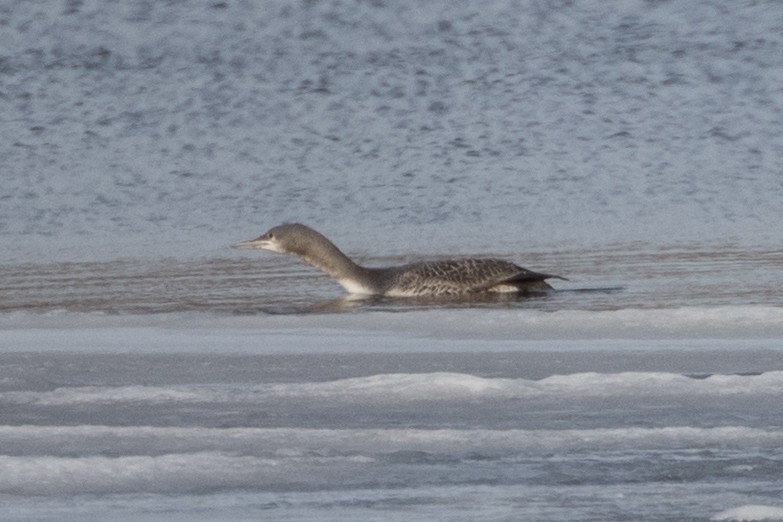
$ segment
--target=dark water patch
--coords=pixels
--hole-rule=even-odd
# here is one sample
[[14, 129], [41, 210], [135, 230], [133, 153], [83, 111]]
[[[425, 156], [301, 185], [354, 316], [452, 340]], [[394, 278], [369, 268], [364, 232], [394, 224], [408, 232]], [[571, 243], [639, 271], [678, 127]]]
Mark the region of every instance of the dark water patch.
[[[67, 312], [98, 312], [112, 314], [139, 314], [185, 312], [204, 312], [234, 315], [385, 311], [412, 311], [436, 308], [513, 308], [552, 311], [568, 309], [601, 310], [665, 308], [688, 306], [779, 305], [777, 277], [783, 258], [781, 252], [762, 249], [751, 250], [726, 246], [690, 245], [655, 246], [625, 243], [597, 251], [579, 249], [530, 254], [525, 257], [525, 264], [536, 267], [551, 267], [569, 277], [570, 281], [552, 281], [556, 291], [541, 296], [487, 295], [452, 298], [400, 298], [348, 296], [336, 282], [292, 257], [267, 254], [229, 258], [179, 259], [171, 258], [85, 262], [0, 264], [2, 287], [0, 311]], [[388, 266], [419, 260], [410, 256], [360, 258], [368, 266]], [[513, 255], [493, 254], [498, 257], [512, 259]]]

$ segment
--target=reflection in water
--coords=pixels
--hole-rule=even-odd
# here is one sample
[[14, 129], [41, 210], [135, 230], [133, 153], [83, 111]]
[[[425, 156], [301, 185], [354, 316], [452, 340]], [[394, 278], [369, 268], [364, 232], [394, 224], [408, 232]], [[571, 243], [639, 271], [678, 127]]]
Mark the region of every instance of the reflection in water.
[[382, 311], [408, 311], [437, 308], [443, 309], [464, 308], [505, 308], [522, 307], [526, 304], [533, 305], [548, 302], [556, 303], [558, 295], [577, 294], [600, 294], [604, 295], [615, 294], [623, 291], [625, 287], [606, 287], [604, 288], [580, 288], [561, 290], [557, 290], [545, 295], [534, 295], [511, 293], [490, 293], [470, 295], [448, 296], [427, 296], [403, 297], [348, 295], [298, 308], [288, 308], [266, 309], [265, 312], [274, 314], [319, 313], [331, 313], [363, 310]]

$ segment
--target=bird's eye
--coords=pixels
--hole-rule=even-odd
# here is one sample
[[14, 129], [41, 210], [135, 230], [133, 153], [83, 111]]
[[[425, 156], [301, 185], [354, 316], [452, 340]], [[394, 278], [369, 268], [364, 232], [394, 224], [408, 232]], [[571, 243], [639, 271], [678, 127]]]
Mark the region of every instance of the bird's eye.
[[268, 239], [274, 239], [274, 234], [270, 233], [267, 235]]

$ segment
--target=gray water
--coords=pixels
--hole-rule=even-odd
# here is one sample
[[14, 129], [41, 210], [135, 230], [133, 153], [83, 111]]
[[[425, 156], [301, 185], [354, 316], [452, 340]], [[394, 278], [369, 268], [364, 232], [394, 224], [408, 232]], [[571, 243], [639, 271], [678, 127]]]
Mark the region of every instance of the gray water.
[[[780, 298], [783, 232], [783, 5], [763, 2], [184, 2], [13, 2], [0, 5], [0, 498], [6, 520], [739, 520], [782, 520], [783, 309]], [[304, 222], [323, 232], [360, 263], [379, 266], [452, 256], [492, 256], [570, 278], [544, 298], [464, 302], [346, 299], [339, 285], [293, 258], [227, 248], [284, 221]]]
[[[653, 249], [640, 245], [622, 245], [596, 252], [580, 248], [528, 253], [521, 257], [527, 266], [569, 275], [569, 281], [554, 280], [555, 294], [532, 299], [494, 299], [483, 302], [469, 301], [374, 299], [342, 301], [343, 289], [325, 275], [293, 258], [261, 253], [244, 254], [226, 258], [230, 250], [218, 257], [178, 260], [167, 258], [13, 264], [0, 265], [0, 273], [5, 285], [0, 311], [54, 311], [127, 313], [140, 314], [195, 311], [221, 314], [303, 312], [324, 312], [343, 309], [379, 310], [384, 309], [414, 310], [419, 308], [480, 306], [526, 308], [548, 311], [576, 309], [603, 310], [745, 305], [780, 305], [779, 275], [783, 260], [783, 251], [759, 247], [754, 248], [711, 244], [683, 244]], [[373, 256], [356, 259], [367, 266], [386, 266], [433, 258], [438, 256]], [[488, 254], [521, 263], [512, 252]]]
[[89, 2], [12, 3], [3, 8], [4, 29], [0, 34], [3, 182], [0, 229], [11, 247], [3, 249], [3, 259], [17, 261], [215, 254], [229, 242], [252, 237], [281, 220], [314, 224], [349, 249], [365, 255], [456, 254], [492, 250], [520, 252], [575, 244], [594, 249], [616, 241], [665, 245], [670, 242], [714, 240], [777, 247], [780, 243], [783, 149], [781, 58], [783, 9], [772, 0], [766, 2], [550, 3], [523, 2], [395, 4], [293, 3], [125, 3], [111, 7]]

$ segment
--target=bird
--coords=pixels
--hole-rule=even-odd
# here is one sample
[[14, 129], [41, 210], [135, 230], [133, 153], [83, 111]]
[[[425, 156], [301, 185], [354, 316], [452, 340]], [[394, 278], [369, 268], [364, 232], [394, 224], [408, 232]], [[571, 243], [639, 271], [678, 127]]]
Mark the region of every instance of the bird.
[[333, 278], [350, 294], [393, 297], [423, 297], [491, 295], [496, 294], [538, 295], [550, 293], [555, 289], [544, 280], [552, 278], [568, 280], [561, 276], [531, 271], [508, 261], [490, 258], [463, 258], [417, 262], [398, 266], [379, 268], [364, 267], [353, 261], [326, 237], [308, 226], [297, 223], [286, 223], [272, 228], [257, 238], [229, 245], [238, 249], [262, 249], [280, 253], [294, 255]]

